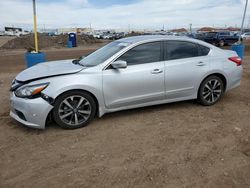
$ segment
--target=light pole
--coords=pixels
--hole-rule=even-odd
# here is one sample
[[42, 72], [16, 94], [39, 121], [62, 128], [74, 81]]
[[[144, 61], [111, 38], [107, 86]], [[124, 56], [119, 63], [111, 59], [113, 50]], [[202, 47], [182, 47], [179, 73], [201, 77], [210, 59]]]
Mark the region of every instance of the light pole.
[[35, 0], [32, 0], [33, 4], [33, 10], [34, 26], [34, 32], [35, 48], [35, 54], [32, 49], [32, 51], [28, 50], [25, 54], [26, 64], [28, 68], [35, 65], [39, 63], [45, 62], [46, 60], [46, 54], [42, 52], [39, 52], [38, 45], [37, 30], [36, 13], [36, 4]]
[[241, 39], [241, 36], [243, 32], [244, 23], [246, 14], [248, 4], [248, 0], [246, 0], [246, 2], [243, 16], [242, 21], [240, 34], [239, 39], [239, 43]]
[[193, 23], [189, 24], [190, 28], [190, 32], [192, 35], [192, 24]]
[[37, 1], [33, 0], [33, 12], [34, 26], [34, 30], [35, 44], [35, 51], [38, 52], [38, 41], [37, 32], [37, 28], [36, 13], [36, 2]]

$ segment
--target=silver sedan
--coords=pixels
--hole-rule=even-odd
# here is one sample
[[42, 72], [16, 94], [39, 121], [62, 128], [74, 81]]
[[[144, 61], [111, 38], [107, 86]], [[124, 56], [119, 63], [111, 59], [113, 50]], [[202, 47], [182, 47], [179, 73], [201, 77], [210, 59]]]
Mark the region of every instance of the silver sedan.
[[148, 36], [140, 36], [121, 39], [110, 43], [87, 56], [76, 60], [67, 60], [43, 63], [37, 65], [25, 70], [17, 75], [11, 86], [11, 107], [10, 116], [27, 126], [35, 128], [44, 129], [49, 116], [52, 117], [61, 128], [73, 129], [85, 126], [96, 116], [100, 117], [106, 113], [123, 110], [179, 101], [196, 99], [203, 105], [209, 106], [214, 104], [219, 101], [223, 93], [240, 85], [242, 74], [241, 60], [234, 51], [227, 50], [223, 50], [204, 42], [197, 40], [184, 37]]

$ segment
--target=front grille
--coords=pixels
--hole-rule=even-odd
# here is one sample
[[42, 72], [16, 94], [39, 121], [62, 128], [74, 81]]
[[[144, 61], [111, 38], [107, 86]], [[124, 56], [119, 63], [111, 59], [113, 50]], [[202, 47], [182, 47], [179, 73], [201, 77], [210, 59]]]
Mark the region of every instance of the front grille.
[[17, 115], [18, 115], [19, 118], [25, 121], [27, 121], [23, 113], [17, 110], [15, 110]]

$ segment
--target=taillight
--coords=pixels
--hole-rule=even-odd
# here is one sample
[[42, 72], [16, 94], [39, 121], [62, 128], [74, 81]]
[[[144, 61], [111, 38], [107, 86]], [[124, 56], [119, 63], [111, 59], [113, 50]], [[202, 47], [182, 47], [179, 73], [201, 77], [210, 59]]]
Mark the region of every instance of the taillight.
[[240, 57], [236, 56], [228, 58], [229, 60], [237, 64], [237, 66], [241, 66], [242, 64], [242, 59]]

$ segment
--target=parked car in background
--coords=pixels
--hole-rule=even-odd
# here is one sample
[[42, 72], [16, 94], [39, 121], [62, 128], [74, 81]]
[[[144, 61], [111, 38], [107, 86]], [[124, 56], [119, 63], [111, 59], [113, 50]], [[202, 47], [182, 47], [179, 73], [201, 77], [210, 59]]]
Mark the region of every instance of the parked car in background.
[[110, 43], [87, 56], [78, 60], [67, 60], [43, 63], [37, 65], [25, 70], [17, 75], [11, 86], [11, 107], [10, 116], [22, 123], [30, 127], [44, 129], [47, 119], [51, 116], [60, 127], [68, 129], [73, 129], [85, 126], [97, 116], [100, 117], [107, 113], [123, 110], [179, 101], [197, 99], [202, 105], [209, 106], [218, 102], [226, 91], [230, 90], [240, 85], [242, 74], [241, 60], [234, 51], [224, 50], [199, 40], [192, 39], [187, 37], [161, 36], [149, 36], [145, 35], [141, 36], [124, 38]]
[[195, 33], [187, 33], [186, 36], [191, 38], [195, 38]]
[[121, 38], [125, 36], [125, 33], [123, 32], [119, 33], [106, 33], [103, 35], [103, 39], [116, 40]]
[[94, 36], [93, 37], [98, 39], [102, 39], [103, 37], [101, 33], [96, 33], [92, 35]]
[[228, 32], [207, 32], [209, 33], [205, 33], [204, 36], [202, 40], [204, 40], [204, 41], [214, 45], [222, 47], [226, 45], [230, 45], [235, 43], [239, 40], [239, 36], [236, 34], [235, 34]]
[[190, 33], [192, 34], [187, 34], [188, 37], [200, 40], [204, 40], [205, 34], [206, 33]]
[[248, 39], [246, 40], [250, 39], [250, 32], [248, 32], [241, 35], [242, 40], [243, 39]]
[[123, 32], [119, 32], [121, 33], [116, 33], [115, 36], [115, 40], [120, 39], [124, 37], [125, 37], [125, 33]]

